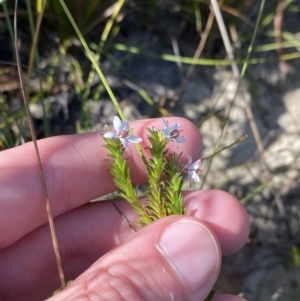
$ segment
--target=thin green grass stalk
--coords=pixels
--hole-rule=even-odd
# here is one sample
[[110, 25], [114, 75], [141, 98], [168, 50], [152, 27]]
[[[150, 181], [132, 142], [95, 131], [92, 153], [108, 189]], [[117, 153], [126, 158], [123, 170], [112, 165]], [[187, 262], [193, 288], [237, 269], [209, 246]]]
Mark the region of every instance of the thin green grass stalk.
[[[67, 55], [67, 51], [66, 50], [65, 45], [68, 44], [68, 40], [66, 43], [63, 43], [59, 45], [58, 49], [60, 54], [65, 58], [64, 62], [70, 72], [69, 73], [71, 78], [74, 85], [74, 89], [79, 96], [82, 92], [82, 90], [77, 80], [74, 71], [73, 72], [74, 66]], [[78, 64], [81, 71], [78, 72], [82, 72], [82, 71], [79, 64]]]
[[114, 104], [115, 107], [118, 113], [123, 120], [125, 120], [125, 117], [119, 104], [110, 87], [104, 75], [99, 66], [95, 56], [90, 49], [79, 29], [75, 21], [65, 3], [64, 0], [59, 0], [60, 3], [62, 7], [73, 27], [75, 31], [78, 36], [80, 41], [86, 52], [89, 58], [92, 62], [96, 70], [98, 75], [103, 83], [103, 84], [109, 95]]
[[31, 7], [31, 3], [30, 0], [26, 0], [26, 7], [28, 15], [28, 19], [31, 33], [33, 39], [34, 35], [34, 30], [35, 32], [34, 25], [34, 20], [32, 11]]
[[[95, 58], [96, 61], [99, 61], [104, 46], [112, 29], [116, 19], [119, 13], [125, 2], [125, 0], [119, 0], [117, 6], [116, 4], [115, 9], [113, 13], [108, 20], [106, 24], [100, 39], [99, 45], [98, 45]], [[90, 92], [94, 77], [95, 77], [95, 68], [92, 67], [91, 71], [89, 73], [87, 81], [85, 86], [85, 90], [83, 96], [84, 99], [88, 99], [87, 98]]]
[[199, 3], [198, 3], [194, 1], [193, 4], [194, 11], [196, 24], [196, 31], [200, 34], [202, 31], [202, 23], [200, 7]]
[[81, 66], [78, 60], [73, 57], [71, 57], [71, 63], [73, 67], [74, 72], [74, 76], [76, 80], [77, 84], [81, 91], [83, 91], [85, 84], [84, 85], [83, 72]]
[[[24, 111], [25, 110], [20, 110], [11, 116], [4, 116], [4, 121], [2, 124], [0, 121], [0, 130], [2, 130], [8, 127], [7, 131], [8, 129], [9, 133], [12, 129], [13, 126], [14, 128], [18, 130], [13, 132], [17, 135], [13, 136], [12, 143], [12, 144], [8, 146], [13, 147], [15, 147], [19, 145], [19, 143], [25, 144], [24, 138], [21, 135], [21, 134], [23, 130], [25, 120]], [[18, 124], [14, 121], [19, 119], [20, 119], [22, 119], [21, 120], [20, 124], [16, 125]]]
[[99, 46], [99, 53], [102, 53], [103, 48], [109, 35], [112, 30], [112, 29], [117, 17], [119, 14], [125, 2], [125, 0], [118, 0], [118, 4], [115, 8], [114, 12], [113, 13], [108, 20], [104, 28], [101, 38]]
[[[243, 78], [246, 72], [247, 68], [249, 64], [248, 62], [253, 49], [254, 42], [257, 34], [259, 25], [261, 21], [262, 15], [263, 10], [265, 5], [265, 0], [262, 0], [259, 10], [258, 15], [250, 44], [248, 48], [246, 59], [244, 64], [243, 65], [242, 70], [240, 75], [235, 93], [232, 101], [231, 101], [228, 113], [225, 119], [222, 127], [221, 132], [215, 146], [214, 151], [215, 152], [217, 152], [219, 148], [224, 131], [226, 125], [229, 119], [230, 114], [233, 107]], [[202, 181], [201, 185], [201, 189], [202, 189], [206, 181], [206, 179], [209, 173], [214, 157], [212, 157], [209, 161], [207, 169]]]
[[36, 5], [36, 9], [38, 13], [41, 13], [42, 11], [42, 6], [43, 0], [37, 0]]
[[[166, 61], [171, 62], [177, 63], [179, 58], [171, 54], [157, 54], [152, 52], [142, 51], [138, 48], [133, 46], [129, 46], [119, 43], [115, 43], [111, 45], [115, 49], [119, 51], [126, 52], [134, 54], [139, 54], [144, 55], [150, 57], [161, 59]], [[205, 66], [230, 66], [233, 64], [233, 60], [223, 59], [207, 59], [201, 58], [195, 59], [191, 57], [185, 57], [181, 56], [180, 59], [182, 64], [191, 64]], [[260, 64], [268, 62], [272, 62], [277, 61], [277, 59], [271, 58], [251, 58], [247, 59], [235, 59], [234, 63], [241, 64], [239, 65], [250, 64], [254, 65], [256, 64]], [[284, 55], [279, 56], [279, 60], [291, 60], [299, 58], [299, 54], [298, 52], [292, 53]]]
[[84, 131], [82, 132], [86, 132], [90, 131], [90, 125], [88, 117], [89, 113], [89, 109], [85, 101], [84, 100], [82, 105], [81, 120], [82, 124], [81, 129]]
[[252, 192], [248, 194], [243, 198], [239, 201], [243, 204], [246, 204], [249, 200], [253, 199], [253, 197], [263, 191], [263, 189], [267, 187], [269, 185], [270, 181], [266, 181], [268, 182], [263, 183], [255, 188]]
[[19, 111], [15, 113], [11, 116], [7, 116], [9, 115], [5, 116], [7, 117], [3, 116], [3, 122], [0, 122], [0, 130], [2, 130], [8, 125], [6, 124], [11, 124], [14, 120], [14, 118], [20, 118], [24, 115], [22, 110], [19, 110]]
[[209, 159], [217, 155], [223, 151], [230, 148], [239, 143], [243, 141], [247, 138], [247, 135], [243, 135], [232, 143], [220, 149], [219, 149], [216, 151], [211, 155], [201, 158], [201, 161], [204, 161]]
[[[20, 112], [19, 118], [21, 118], [20, 125], [18, 126], [13, 117], [9, 117], [6, 113], [6, 116], [4, 116], [4, 128], [8, 126], [7, 130], [8, 130], [9, 135], [11, 134], [10, 131], [13, 124], [17, 127], [19, 127], [23, 128], [23, 127], [25, 120], [24, 112], [22, 109]], [[6, 2], [4, 1], [2, 1], [3, 9], [5, 14], [6, 22], [8, 27], [9, 33], [11, 39], [12, 45], [14, 48], [16, 47], [15, 42], [15, 37], [13, 27], [10, 19], [8, 10], [7, 9]], [[20, 139], [21, 141], [21, 132], [19, 129], [18, 134], [15, 138], [14, 143], [12, 138], [12, 141], [13, 143], [9, 146], [16, 146], [19, 141]]]
[[[270, 44], [266, 44], [255, 47], [254, 50], [256, 52], [266, 52], [271, 51], [278, 50], [279, 46], [279, 43], [268, 43]], [[280, 48], [286, 48], [284, 49], [291, 48], [296, 48], [299, 52], [300, 50], [300, 41], [294, 40], [290, 40], [292, 41], [287, 41], [283, 42], [280, 44]]]
[[[261, 26], [264, 27], [265, 27], [269, 25], [273, 22], [275, 13], [273, 12], [268, 14], [263, 18], [262, 17]], [[283, 5], [283, 9], [286, 9], [287, 7], [288, 6], [294, 2], [294, 0], [285, 0], [285, 3]]]
[[300, 54], [299, 52], [296, 52], [292, 53], [281, 55], [278, 57], [280, 61], [285, 61], [292, 60], [300, 58]]
[[288, 12], [297, 13], [299, 13], [300, 11], [300, 7], [298, 3], [297, 5], [296, 1], [294, 4], [289, 7]]
[[5, 16], [6, 22], [8, 29], [12, 44], [13, 47], [14, 45], [14, 33], [12, 24], [10, 18], [6, 3], [6, 1], [2, 1], [2, 4]]
[[[12, 127], [15, 127], [15, 130], [14, 130], [16, 134], [15, 142], [14, 147], [16, 147], [20, 145], [20, 144], [24, 144], [25, 142], [24, 138], [21, 135], [21, 133], [23, 130], [24, 125], [21, 124], [21, 126], [16, 124], [16, 123], [14, 120], [12, 123]], [[24, 115], [22, 116], [23, 120], [25, 118]]]
[[[1, 115], [4, 120], [4, 130], [3, 132], [0, 132], [0, 139], [4, 144], [7, 148], [13, 147], [14, 146], [13, 137], [10, 128], [10, 124], [5, 122], [5, 119], [6, 121], [8, 115], [6, 109], [6, 104], [4, 96], [0, 92], [0, 109]], [[4, 135], [4, 131], [5, 131], [6, 135]]]
[[[88, 56], [97, 72], [97, 73], [101, 80], [114, 105], [118, 113], [122, 120], [126, 120], [123, 112], [120, 106], [109, 85], [102, 71], [99, 66], [95, 56], [90, 49], [79, 29], [75, 21], [67, 7], [64, 1], [65, 0], [59, 0], [62, 7], [73, 27], [78, 37]], [[147, 161], [139, 144], [136, 144], [137, 149], [145, 165], [147, 165]]]
[[261, 3], [259, 10], [257, 19], [256, 21], [254, 30], [252, 38], [249, 46], [248, 49], [245, 63], [243, 65], [241, 72], [241, 78], [239, 84], [240, 86], [241, 81], [245, 74], [247, 70], [249, 63], [248, 63], [252, 52], [254, 43], [258, 30], [259, 25], [261, 21], [262, 15], [266, 0], [262, 0]]
[[290, 257], [291, 260], [290, 265], [292, 265], [292, 267], [300, 268], [300, 248], [295, 245], [293, 245], [289, 253]]
[[[47, 0], [44, 0], [42, 12], [38, 14], [35, 29], [33, 25], [32, 26], [32, 31], [33, 29], [32, 35], [32, 39], [33, 39], [30, 52], [28, 67], [27, 75], [28, 79], [28, 81], [27, 85], [29, 86], [29, 84], [31, 77], [33, 69], [33, 62], [37, 54], [37, 46], [40, 29], [41, 24], [43, 17], [43, 16], [47, 2]], [[29, 13], [29, 16], [28, 14], [30, 24], [33, 24], [33, 17], [32, 13]], [[30, 4], [27, 0], [28, 5], [27, 8], [29, 12], [31, 11], [31, 7]], [[28, 96], [28, 92], [27, 90], [27, 94]]]
[[[283, 31], [282, 33], [282, 37], [288, 41], [292, 42], [294, 45], [294, 43], [297, 45], [295, 46], [299, 53], [300, 51], [300, 42], [296, 39], [295, 34], [289, 32]], [[275, 38], [276, 34], [274, 32], [272, 36], [274, 36]]]
[[4, 133], [0, 132], [0, 143], [1, 141], [0, 145], [1, 145], [0, 149], [2, 149], [3, 146], [5, 148], [3, 149], [10, 148], [10, 145], [12, 145], [12, 143], [10, 139], [8, 138], [10, 137], [5, 136]]
[[[37, 19], [36, 26], [34, 26], [34, 22], [33, 15], [31, 8], [31, 4], [29, 0], [26, 0], [26, 3], [31, 33], [33, 41], [32, 42], [28, 67], [27, 90], [26, 88], [27, 99], [29, 95], [29, 90], [31, 78], [33, 70], [33, 64], [35, 64], [38, 69], [39, 59], [39, 54], [37, 46], [40, 29], [41, 24], [43, 16], [47, 2], [47, 0], [44, 0], [44, 4], [39, 12], [38, 10], [38, 15]], [[48, 116], [49, 106], [46, 105], [42, 83], [41, 73], [37, 73], [38, 78], [39, 82], [40, 95], [43, 112], [43, 121], [44, 133], [45, 137], [50, 137], [50, 122]]]
[[101, 95], [104, 90], [104, 86], [101, 84], [97, 85], [97, 86], [93, 96], [93, 100], [96, 101], [100, 99]]
[[[113, 27], [112, 28], [110, 36], [110, 39], [108, 41], [112, 40], [116, 37], [117, 37], [120, 32], [121, 28], [120, 24], [116, 22], [115, 22]], [[102, 54], [103, 52], [104, 47], [102, 50]]]
[[[124, 52], [127, 52], [127, 56], [122, 57], [119, 61], [119, 63], [122, 63], [132, 57], [132, 54], [137, 54], [134, 51], [132, 52], [124, 50]], [[133, 47], [137, 52], [142, 50], [148, 47], [152, 44], [150, 42], [150, 44], [145, 42], [145, 43], [140, 45], [139, 48], [135, 47]], [[97, 52], [98, 46], [96, 43], [90, 43], [90, 48], [95, 51]], [[111, 46], [115, 48], [115, 45], [121, 45], [125, 47], [128, 47], [122, 44], [119, 43], [115, 43]], [[109, 53], [104, 50], [106, 49], [103, 49], [103, 54], [108, 55]], [[129, 47], [131, 46], [127, 46]], [[139, 52], [141, 53], [143, 52]]]
[[53, 85], [54, 81], [54, 76], [55, 70], [59, 61], [59, 57], [57, 54], [52, 57], [49, 70], [46, 79], [46, 91], [50, 92]]
[[[298, 39], [296, 37], [294, 33], [285, 31], [282, 31], [282, 38], [287, 41], [282, 42], [285, 47], [288, 47], [289, 43], [291, 47], [295, 47], [299, 52], [300, 50], [300, 43]], [[277, 43], [271, 43], [269, 44], [257, 46], [254, 49], [254, 51], [273, 51], [278, 49], [279, 48], [275, 46], [279, 44]], [[276, 38], [278, 34], [273, 30], [269, 30], [264, 32], [260, 35], [263, 37], [269, 37]], [[248, 36], [244, 35], [246, 36], [240, 37], [240, 41], [242, 44], [249, 40]], [[251, 63], [253, 59], [250, 59]], [[270, 60], [266, 60], [267, 63]]]

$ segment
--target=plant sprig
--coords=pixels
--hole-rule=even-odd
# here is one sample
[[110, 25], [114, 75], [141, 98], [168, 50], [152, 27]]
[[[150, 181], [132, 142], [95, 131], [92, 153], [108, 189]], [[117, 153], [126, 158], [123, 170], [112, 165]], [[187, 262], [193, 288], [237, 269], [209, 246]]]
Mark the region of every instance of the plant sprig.
[[147, 213], [145, 208], [140, 204], [138, 196], [137, 187], [134, 187], [131, 181], [130, 174], [130, 167], [126, 158], [124, 158], [124, 148], [119, 140], [113, 139], [104, 138], [105, 142], [106, 142], [105, 147], [108, 149], [110, 158], [107, 160], [110, 168], [110, 172], [114, 179], [114, 183], [121, 191], [118, 195], [123, 198], [131, 204], [134, 210], [139, 214], [140, 220], [141, 225], [145, 225], [152, 222]]
[[154, 129], [148, 129], [149, 133], [148, 139], [151, 143], [151, 147], [149, 147], [150, 152], [152, 156], [149, 160], [147, 165], [148, 177], [148, 181], [149, 187], [147, 190], [146, 195], [148, 199], [147, 209], [153, 214], [155, 220], [166, 216], [165, 207], [164, 205], [165, 201], [165, 197], [161, 180], [164, 169], [166, 163], [164, 159], [167, 154], [166, 146], [167, 142], [164, 138], [162, 133], [153, 128]]
[[178, 143], [186, 143], [184, 137], [180, 136], [179, 123], [176, 123], [169, 127], [168, 121], [163, 120], [165, 126], [161, 131], [155, 128], [147, 129], [149, 133], [148, 139], [150, 143], [149, 151], [152, 157], [144, 162], [148, 172], [148, 188], [145, 194], [147, 204], [143, 205], [139, 202], [137, 187], [133, 186], [130, 175], [130, 167], [125, 152], [129, 142], [134, 143], [140, 143], [142, 139], [130, 134], [130, 129], [127, 121], [121, 121], [116, 115], [114, 118], [114, 129], [112, 132], [106, 125], [106, 133], [102, 136], [104, 137], [105, 145], [109, 152], [109, 157], [108, 161], [111, 175], [113, 176], [114, 183], [120, 190], [119, 195], [130, 203], [139, 216], [139, 220], [138, 225], [142, 227], [147, 225], [161, 218], [171, 215], [182, 215], [185, 211], [183, 204], [182, 190], [183, 182], [183, 172], [187, 173], [195, 181], [199, 182], [199, 178], [197, 174], [201, 163], [201, 159], [191, 164], [191, 159], [188, 155], [189, 164], [185, 165], [180, 164], [180, 158], [182, 154], [178, 156], [167, 148], [169, 142], [175, 142], [178, 148]]

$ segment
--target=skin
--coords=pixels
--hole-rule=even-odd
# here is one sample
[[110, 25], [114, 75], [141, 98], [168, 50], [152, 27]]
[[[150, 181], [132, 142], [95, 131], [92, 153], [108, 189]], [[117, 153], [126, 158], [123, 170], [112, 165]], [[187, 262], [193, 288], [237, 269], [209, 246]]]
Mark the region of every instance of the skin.
[[[217, 278], [221, 260], [216, 262], [216, 274], [196, 293], [191, 293], [158, 250], [156, 241], [168, 227], [182, 221], [195, 222], [206, 228], [211, 233], [221, 257], [237, 252], [245, 244], [249, 231], [249, 218], [244, 208], [237, 199], [223, 191], [211, 190], [184, 192], [187, 216], [171, 216], [158, 221], [134, 233], [125, 220], [120, 215], [110, 201], [89, 203], [93, 199], [115, 191], [112, 178], [109, 173], [106, 159], [108, 154], [99, 132], [86, 134], [52, 137], [38, 142], [47, 184], [65, 276], [67, 280], [78, 278], [66, 289], [50, 299], [54, 301], [67, 300], [170, 300], [170, 292], [174, 293], [176, 300], [201, 300], [207, 295]], [[32, 143], [28, 143], [22, 146], [1, 152], [0, 161], [0, 300], [39, 300], [44, 299], [60, 286], [47, 219], [44, 199], [39, 177], [36, 159]], [[186, 163], [188, 153], [195, 161], [202, 152], [202, 138], [197, 128], [187, 120], [179, 118], [168, 118], [170, 126], [175, 122], [180, 122], [181, 134], [187, 140], [187, 144], [180, 144], [178, 148], [175, 143], [170, 142], [168, 146], [171, 151], [182, 153], [181, 160]], [[146, 180], [146, 171], [136, 150], [135, 146], [131, 144], [125, 151], [130, 163], [133, 184], [143, 184]], [[162, 119], [153, 119], [134, 122], [130, 124], [135, 134], [143, 139], [141, 146], [147, 156], [147, 128], [156, 127], [160, 130], [163, 126]], [[122, 200], [113, 201], [130, 222], [135, 222], [137, 217], [128, 203]], [[213, 301], [236, 301], [244, 299], [235, 296], [223, 295], [215, 295]]]

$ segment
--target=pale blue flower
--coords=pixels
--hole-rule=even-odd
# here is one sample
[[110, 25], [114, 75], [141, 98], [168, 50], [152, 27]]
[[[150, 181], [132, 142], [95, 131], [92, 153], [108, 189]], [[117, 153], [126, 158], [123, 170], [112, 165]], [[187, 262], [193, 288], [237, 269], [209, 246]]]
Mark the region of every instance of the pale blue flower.
[[112, 131], [106, 132], [103, 136], [104, 138], [115, 139], [119, 139], [121, 142], [124, 148], [127, 148], [128, 144], [128, 142], [134, 143], [138, 143], [142, 141], [142, 139], [136, 136], [130, 135], [129, 134], [129, 125], [127, 120], [121, 121], [121, 119], [117, 116], [115, 116], [113, 121], [114, 129], [116, 131]]
[[[179, 137], [180, 132], [179, 127], [180, 129], [180, 125], [178, 122], [173, 124], [170, 128], [169, 125], [168, 121], [167, 121], [163, 119], [164, 125], [164, 127], [162, 131], [161, 129], [162, 134], [168, 139], [176, 143], [176, 144], [181, 143], [186, 143], [186, 139], [184, 137], [180, 136]], [[178, 148], [178, 145], [177, 146]]]
[[188, 163], [184, 168], [184, 172], [186, 172], [190, 177], [194, 181], [199, 183], [200, 181], [200, 179], [198, 173], [200, 171], [201, 163], [201, 159], [199, 159], [192, 163], [192, 159], [191, 156], [187, 155], [188, 157]]

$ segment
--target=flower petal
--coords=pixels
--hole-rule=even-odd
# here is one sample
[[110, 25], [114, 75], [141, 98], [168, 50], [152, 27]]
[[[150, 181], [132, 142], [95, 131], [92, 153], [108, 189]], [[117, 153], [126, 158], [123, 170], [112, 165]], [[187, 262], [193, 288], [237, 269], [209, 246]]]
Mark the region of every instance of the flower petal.
[[195, 171], [191, 171], [193, 172], [189, 173], [194, 181], [196, 182], [200, 182], [200, 179], [198, 175]]
[[165, 137], [169, 139], [170, 137], [170, 131], [168, 129], [165, 129], [161, 130], [161, 132]]
[[164, 130], [169, 130], [169, 128], [168, 121], [167, 121], [163, 119], [164, 125]]
[[123, 138], [120, 138], [120, 140], [124, 148], [126, 149], [128, 146], [127, 140]]
[[113, 122], [114, 128], [117, 134], [118, 135], [119, 135], [122, 124], [121, 120], [118, 116], [114, 116], [114, 118]]
[[105, 138], [110, 138], [110, 139], [114, 138], [118, 138], [118, 137], [117, 133], [113, 132], [107, 132], [102, 136]]
[[187, 167], [191, 165], [192, 163], [192, 159], [190, 155], [188, 154], [187, 153], [188, 160], [188, 164], [185, 166]]
[[129, 124], [127, 120], [125, 120], [121, 123], [120, 128], [120, 132], [123, 131], [128, 131], [129, 129]]
[[142, 141], [142, 139], [136, 136], [132, 136], [134, 135], [126, 137], [126, 140], [129, 142], [134, 143], [138, 143]]
[[175, 130], [179, 130], [180, 124], [179, 123], [175, 123], [170, 127], [172, 128], [169, 128], [170, 133], [171, 133]]
[[201, 166], [201, 159], [198, 159], [198, 160], [189, 165], [189, 168], [192, 170], [199, 170]]
[[186, 143], [187, 141], [184, 137], [180, 136], [175, 139], [174, 140], [178, 143]]

